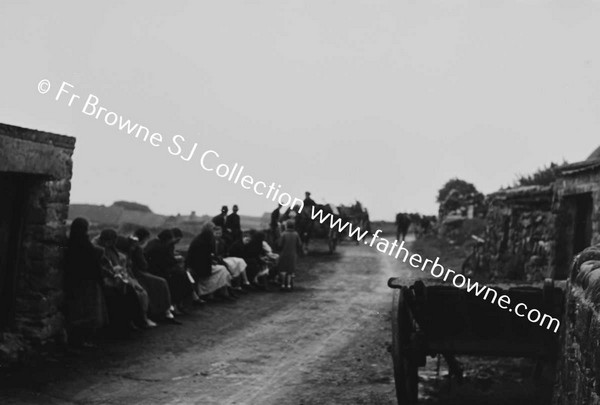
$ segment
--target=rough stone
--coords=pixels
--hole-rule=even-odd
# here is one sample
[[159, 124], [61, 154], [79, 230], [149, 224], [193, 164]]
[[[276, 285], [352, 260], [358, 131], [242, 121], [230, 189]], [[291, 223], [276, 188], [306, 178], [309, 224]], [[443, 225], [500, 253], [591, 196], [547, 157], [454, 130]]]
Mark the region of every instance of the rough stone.
[[64, 317], [61, 311], [63, 296], [62, 266], [66, 239], [66, 223], [71, 186], [72, 156], [75, 142], [74, 138], [6, 125], [0, 123], [0, 172], [9, 177], [18, 174], [14, 181], [19, 181], [26, 189], [23, 201], [23, 230], [20, 242], [19, 260], [15, 269], [16, 284], [12, 311], [13, 317], [0, 333], [0, 364], [17, 360], [50, 342], [64, 337]]

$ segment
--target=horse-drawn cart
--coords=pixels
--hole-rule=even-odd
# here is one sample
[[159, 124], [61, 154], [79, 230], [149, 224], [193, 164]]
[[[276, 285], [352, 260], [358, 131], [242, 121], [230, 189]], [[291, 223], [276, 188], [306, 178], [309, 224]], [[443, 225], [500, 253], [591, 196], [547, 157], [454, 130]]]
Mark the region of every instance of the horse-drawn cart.
[[[501, 309], [495, 304], [485, 301], [481, 297], [437, 280], [417, 281], [411, 286], [405, 286], [399, 278], [390, 278], [387, 285], [394, 289], [392, 312], [392, 352], [397, 399], [399, 405], [418, 403], [418, 368], [426, 365], [426, 356], [443, 355], [448, 362], [450, 374], [462, 379], [462, 370], [454, 355], [465, 355], [509, 357], [530, 357], [538, 360], [538, 372], [544, 361], [553, 360], [557, 350], [557, 333], [517, 316], [511, 311]], [[564, 293], [551, 279], [542, 284], [533, 285], [497, 284], [488, 286], [497, 291], [499, 298], [503, 293], [510, 297], [512, 303], [525, 303], [530, 310], [534, 308], [559, 320], [562, 313]]]

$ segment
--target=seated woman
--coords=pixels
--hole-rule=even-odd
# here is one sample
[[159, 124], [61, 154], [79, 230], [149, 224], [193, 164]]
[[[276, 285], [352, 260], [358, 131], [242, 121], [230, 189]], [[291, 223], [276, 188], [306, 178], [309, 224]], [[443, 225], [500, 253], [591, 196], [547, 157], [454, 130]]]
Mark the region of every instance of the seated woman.
[[144, 228], [140, 228], [135, 231], [133, 235], [126, 237], [119, 236], [117, 243], [117, 248], [128, 257], [128, 265], [133, 275], [146, 291], [149, 299], [148, 316], [154, 320], [165, 320], [170, 323], [179, 324], [181, 323], [173, 318], [171, 299], [168, 283], [164, 278], [150, 274], [148, 271], [148, 264], [143, 253], [143, 248], [150, 236], [149, 231]]
[[178, 313], [185, 313], [186, 302], [191, 301], [194, 289], [192, 284], [185, 270], [178, 263], [178, 259], [176, 258], [174, 248], [177, 241], [172, 231], [167, 229], [160, 232], [156, 238], [148, 242], [144, 249], [144, 254], [148, 264], [148, 270], [151, 274], [165, 279], [168, 283], [172, 302]]
[[234, 297], [229, 290], [231, 283], [231, 276], [226, 267], [215, 263], [214, 250], [215, 246], [214, 237], [214, 223], [209, 221], [203, 225], [201, 232], [192, 241], [188, 249], [185, 261], [186, 266], [191, 272], [196, 281], [197, 292], [200, 297], [212, 298], [216, 292], [222, 298], [233, 300]]
[[106, 296], [108, 301], [109, 313], [115, 325], [122, 328], [129, 327], [136, 329], [136, 327], [156, 327], [155, 323], [147, 318], [149, 301], [147, 293], [127, 268], [126, 257], [118, 252], [116, 245], [118, 237], [117, 232], [111, 229], [104, 229], [95, 240], [96, 245], [103, 249], [102, 264]]
[[89, 239], [88, 233], [89, 223], [85, 218], [76, 218], [71, 225], [65, 260], [65, 293], [68, 342], [74, 346], [91, 346], [91, 340], [95, 331], [108, 323], [108, 316], [102, 291], [101, 250], [93, 246]]
[[264, 233], [251, 230], [244, 233], [242, 245], [234, 245], [230, 251], [230, 255], [236, 255], [241, 252], [242, 257], [247, 265], [246, 271], [248, 278], [255, 286], [264, 287], [265, 285], [261, 285], [259, 278], [264, 278], [266, 281], [266, 276], [268, 273], [268, 267], [265, 261], [265, 251], [263, 245], [265, 238]]
[[247, 263], [240, 257], [229, 256], [227, 246], [222, 236], [222, 227], [214, 227], [215, 252], [214, 255], [218, 264], [222, 264], [226, 266], [227, 270], [230, 272], [232, 279], [232, 284], [236, 286], [235, 289], [238, 290], [242, 287], [246, 287], [250, 285], [246, 273]]
[[268, 275], [269, 280], [275, 281], [278, 275], [277, 266], [279, 261], [280, 255], [274, 252], [270, 245], [269, 245], [265, 239], [262, 244], [263, 246], [264, 255], [261, 257], [266, 264], [268, 268]]

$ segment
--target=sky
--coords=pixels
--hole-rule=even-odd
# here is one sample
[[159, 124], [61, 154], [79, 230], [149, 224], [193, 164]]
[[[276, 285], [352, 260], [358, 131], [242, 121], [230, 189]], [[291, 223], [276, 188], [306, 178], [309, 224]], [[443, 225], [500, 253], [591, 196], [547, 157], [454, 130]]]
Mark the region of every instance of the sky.
[[[600, 1], [387, 1], [229, 1], [193, 2], [54, 2], [4, 1], [0, 6], [0, 122], [76, 137], [71, 203], [111, 204], [115, 200], [137, 201], [162, 214], [218, 213], [221, 205], [239, 204], [240, 214], [259, 215], [273, 209], [275, 203], [203, 169], [198, 159], [204, 150], [218, 151], [220, 163], [243, 165], [255, 179], [281, 185], [281, 190], [302, 199], [308, 189], [318, 203], [349, 204], [359, 199], [369, 210], [371, 218], [392, 220], [398, 211], [437, 213], [436, 193], [447, 180], [456, 177], [469, 181], [485, 194], [512, 183], [518, 174], [528, 174], [551, 162], [584, 160], [600, 143]], [[165, 142], [157, 147], [81, 112], [88, 94], [94, 94], [102, 107], [164, 136]], [[198, 143], [194, 158], [187, 162], [168, 153], [169, 140], [176, 134], [185, 136], [185, 150]], [[80, 96], [69, 108], [67, 95], [54, 99], [63, 80], [74, 86], [68, 90]], [[39, 94], [38, 83], [45, 78], [51, 85], [48, 94]]]

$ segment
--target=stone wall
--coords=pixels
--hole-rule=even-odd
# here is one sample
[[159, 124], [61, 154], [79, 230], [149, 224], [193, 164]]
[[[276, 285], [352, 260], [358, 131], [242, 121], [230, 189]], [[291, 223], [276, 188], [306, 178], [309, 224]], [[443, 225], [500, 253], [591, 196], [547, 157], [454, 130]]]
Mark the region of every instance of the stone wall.
[[64, 320], [61, 310], [63, 296], [62, 289], [62, 263], [67, 232], [66, 223], [68, 212], [72, 170], [72, 156], [76, 139], [54, 134], [0, 124], [0, 174], [17, 177], [24, 194], [23, 205], [20, 209], [20, 225], [17, 232], [13, 232], [12, 238], [19, 238], [17, 259], [14, 271], [14, 298], [10, 322], [0, 330], [0, 363], [14, 361], [47, 345], [64, 341]]
[[486, 216], [486, 226], [484, 251], [489, 255], [491, 276], [495, 278], [530, 281], [541, 281], [550, 276], [549, 263], [555, 241], [554, 214], [551, 209], [552, 204], [553, 190], [552, 186], [528, 186], [500, 191], [487, 196], [488, 208]]
[[600, 244], [587, 249], [574, 259], [571, 271], [571, 277], [567, 284], [566, 297], [566, 306], [561, 326], [561, 346], [560, 355], [556, 369], [557, 373], [554, 391], [553, 405], [583, 405], [600, 404]]

